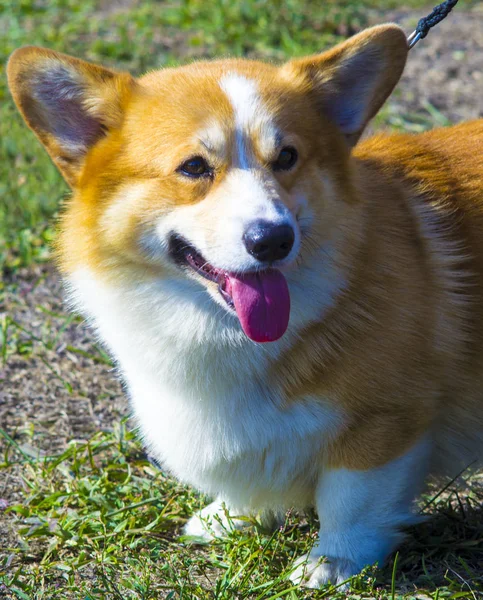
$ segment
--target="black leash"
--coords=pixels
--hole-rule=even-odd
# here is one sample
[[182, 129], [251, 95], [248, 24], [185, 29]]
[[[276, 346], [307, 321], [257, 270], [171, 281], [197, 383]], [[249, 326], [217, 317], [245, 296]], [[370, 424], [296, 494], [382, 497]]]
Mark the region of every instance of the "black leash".
[[410, 49], [420, 40], [426, 37], [430, 29], [436, 25], [448, 15], [457, 3], [459, 0], [446, 0], [446, 1], [435, 7], [429, 16], [420, 19], [416, 29], [407, 39], [408, 43]]

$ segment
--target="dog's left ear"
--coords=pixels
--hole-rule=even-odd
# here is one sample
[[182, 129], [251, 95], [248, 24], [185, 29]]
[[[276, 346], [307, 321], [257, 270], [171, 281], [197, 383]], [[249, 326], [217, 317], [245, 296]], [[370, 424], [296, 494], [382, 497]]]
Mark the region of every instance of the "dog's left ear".
[[376, 114], [392, 91], [403, 71], [408, 53], [408, 46], [405, 34], [397, 25], [389, 24], [374, 27], [364, 31], [342, 43], [325, 53], [291, 61], [282, 67], [283, 75], [298, 79], [302, 78], [305, 87], [307, 83], [314, 94], [319, 109], [328, 119], [335, 123], [346, 137], [350, 145], [355, 145], [369, 120]]
[[129, 74], [116, 72], [48, 49], [32, 47], [24, 47], [14, 52], [8, 63], [7, 72], [10, 89], [18, 108], [29, 126], [36, 134], [71, 187], [75, 187], [78, 183], [87, 154], [99, 141], [121, 126], [125, 107], [136, 83]]

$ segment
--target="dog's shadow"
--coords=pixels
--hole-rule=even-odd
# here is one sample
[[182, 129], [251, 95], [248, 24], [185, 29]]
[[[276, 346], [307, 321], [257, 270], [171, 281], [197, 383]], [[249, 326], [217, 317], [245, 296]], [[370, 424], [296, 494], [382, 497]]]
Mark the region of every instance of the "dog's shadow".
[[455, 592], [472, 591], [478, 596], [483, 592], [483, 474], [475, 476], [474, 481], [463, 491], [454, 490], [446, 493], [436, 503], [423, 513], [428, 519], [407, 530], [407, 536], [396, 555], [392, 556], [385, 567], [376, 573], [376, 587], [386, 587], [392, 585], [394, 575], [398, 592], [408, 592], [420, 588], [431, 590], [444, 585]]

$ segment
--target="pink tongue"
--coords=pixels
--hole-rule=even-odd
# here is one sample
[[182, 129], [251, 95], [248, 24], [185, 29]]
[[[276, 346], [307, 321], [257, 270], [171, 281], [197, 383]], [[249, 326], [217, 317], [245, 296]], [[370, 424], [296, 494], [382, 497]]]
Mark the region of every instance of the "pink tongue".
[[231, 274], [226, 274], [226, 290], [232, 297], [237, 314], [245, 334], [252, 340], [256, 342], [269, 342], [277, 340], [284, 334], [288, 326], [290, 311], [290, 299], [288, 287], [285, 278], [279, 270], [271, 269], [258, 273], [252, 273], [246, 274], [239, 278]]

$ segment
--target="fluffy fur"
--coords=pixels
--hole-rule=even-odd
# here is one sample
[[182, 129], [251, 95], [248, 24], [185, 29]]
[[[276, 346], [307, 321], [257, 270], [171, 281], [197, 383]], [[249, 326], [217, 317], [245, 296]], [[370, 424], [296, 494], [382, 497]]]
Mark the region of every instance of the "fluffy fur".
[[[206, 536], [222, 534], [223, 502], [235, 514], [262, 512], [269, 520], [290, 507], [317, 507], [322, 529], [311, 556], [300, 558], [292, 577], [315, 588], [328, 582], [340, 583], [374, 561], [382, 562], [398, 543], [402, 527], [413, 521], [411, 506], [428, 473], [453, 474], [483, 457], [483, 120], [419, 135], [378, 136], [355, 146], [368, 120], [374, 116], [399, 79], [408, 53], [405, 36], [397, 26], [387, 25], [367, 30], [324, 54], [295, 60], [279, 67], [251, 61], [223, 60], [158, 71], [137, 79], [44, 49], [24, 48], [13, 54], [7, 71], [15, 102], [74, 190], [62, 220], [57, 255], [74, 305], [85, 314], [118, 361], [146, 447], [175, 475], [218, 499], [188, 523], [186, 533]], [[214, 284], [173, 261], [169, 241], [173, 231], [189, 241], [212, 266], [241, 274], [265, 268], [241, 243], [245, 229], [256, 219], [293, 227], [295, 238], [290, 254], [275, 264], [287, 278], [292, 306], [288, 331], [279, 341], [259, 345], [249, 340]], [[212, 169], [209, 177], [187, 177], [179, 168], [194, 155], [208, 161]], [[273, 169], [283, 147], [296, 147], [299, 160], [288, 170]]]

